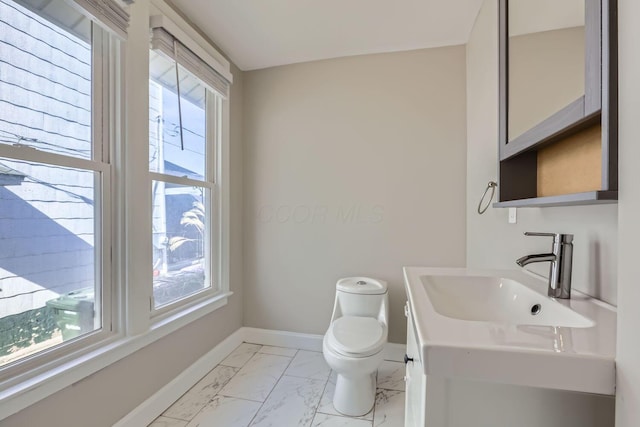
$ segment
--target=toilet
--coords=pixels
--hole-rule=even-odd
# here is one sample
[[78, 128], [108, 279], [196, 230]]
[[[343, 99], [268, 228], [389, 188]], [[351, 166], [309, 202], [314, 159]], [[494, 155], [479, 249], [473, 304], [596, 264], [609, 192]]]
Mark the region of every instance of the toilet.
[[337, 281], [335, 300], [331, 322], [323, 340], [323, 355], [328, 364], [337, 374], [337, 381], [333, 401], [333, 405], [338, 412], [351, 416], [359, 416], [367, 414], [373, 407], [375, 399], [377, 370], [383, 360], [383, 351], [388, 335], [388, 305], [387, 282], [365, 277], [349, 277]]

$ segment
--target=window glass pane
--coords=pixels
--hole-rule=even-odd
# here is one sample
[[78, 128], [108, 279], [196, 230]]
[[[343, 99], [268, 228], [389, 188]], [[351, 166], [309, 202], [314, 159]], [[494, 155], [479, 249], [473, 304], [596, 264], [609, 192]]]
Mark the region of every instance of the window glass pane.
[[205, 110], [205, 87], [186, 70], [179, 68], [183, 133], [181, 142], [175, 62], [151, 50], [150, 55], [150, 110], [149, 114], [150, 126], [150, 171], [178, 176], [184, 176], [195, 179], [205, 180], [206, 119]]
[[47, 7], [61, 16], [76, 19], [76, 30], [70, 31], [56, 25], [12, 1], [0, 0], [0, 144], [23, 144], [45, 151], [91, 159], [91, 44], [77, 36], [91, 23], [61, 1]]
[[96, 279], [99, 268], [96, 261], [99, 252], [95, 247], [96, 234], [95, 199], [98, 173], [0, 158], [0, 365], [100, 328], [101, 320], [94, 315], [95, 296], [100, 294]]
[[207, 239], [207, 210], [208, 190], [201, 187], [184, 186], [160, 181], [152, 181], [153, 218], [153, 291], [156, 308], [178, 300], [209, 287], [208, 269], [209, 259]]

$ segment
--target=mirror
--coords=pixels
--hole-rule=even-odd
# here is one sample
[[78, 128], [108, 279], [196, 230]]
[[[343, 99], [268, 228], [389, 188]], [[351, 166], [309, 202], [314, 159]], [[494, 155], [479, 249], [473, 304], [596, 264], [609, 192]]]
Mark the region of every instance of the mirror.
[[[499, 165], [498, 207], [527, 206], [556, 206], [574, 204], [606, 203], [617, 198], [618, 179], [617, 168], [617, 0], [498, 0], [499, 22]], [[581, 175], [584, 170], [590, 171], [589, 180]], [[542, 184], [554, 183], [551, 189]]]
[[615, 16], [609, 14], [611, 0], [499, 0], [499, 32], [500, 160], [506, 160], [527, 151], [539, 148], [598, 121], [603, 113], [602, 105], [606, 102], [608, 107], [612, 104], [605, 81], [609, 85], [609, 62], [613, 61], [610, 51], [615, 34], [608, 29], [615, 24]]
[[585, 0], [508, 0], [508, 107], [507, 140], [512, 141], [545, 120], [585, 95]]

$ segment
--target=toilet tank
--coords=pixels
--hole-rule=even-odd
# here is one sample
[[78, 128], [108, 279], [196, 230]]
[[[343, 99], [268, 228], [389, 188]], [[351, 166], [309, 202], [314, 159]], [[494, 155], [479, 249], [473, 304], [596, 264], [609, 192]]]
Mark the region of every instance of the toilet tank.
[[380, 280], [363, 277], [352, 277], [338, 280], [336, 287], [336, 298], [333, 319], [344, 316], [350, 316], [373, 317], [377, 318], [384, 317], [381, 321], [386, 321], [388, 309], [387, 298], [388, 300], [387, 287], [387, 283]]

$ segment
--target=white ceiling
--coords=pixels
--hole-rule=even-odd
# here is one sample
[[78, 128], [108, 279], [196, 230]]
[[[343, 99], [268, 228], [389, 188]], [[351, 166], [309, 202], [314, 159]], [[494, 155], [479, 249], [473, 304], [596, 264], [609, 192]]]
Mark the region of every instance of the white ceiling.
[[466, 43], [483, 0], [172, 0], [173, 4], [212, 39], [241, 70], [251, 70], [287, 64], [347, 56], [418, 49]]

